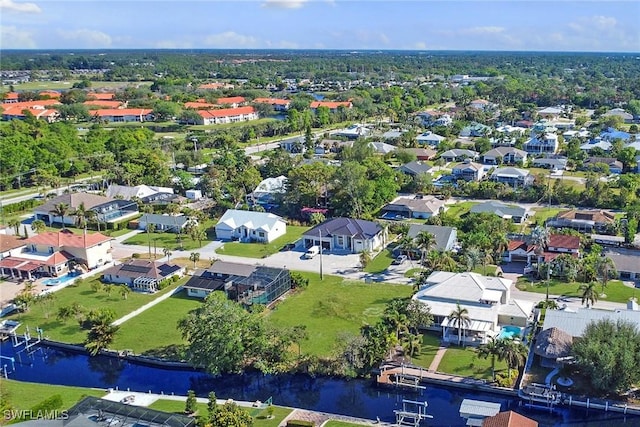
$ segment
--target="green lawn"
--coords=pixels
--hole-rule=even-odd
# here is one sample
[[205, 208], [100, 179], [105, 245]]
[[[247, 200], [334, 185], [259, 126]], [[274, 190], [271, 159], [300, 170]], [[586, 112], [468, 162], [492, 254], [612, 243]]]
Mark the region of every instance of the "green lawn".
[[411, 268], [405, 272], [404, 276], [408, 278], [417, 278], [419, 275], [423, 270], [422, 268], [418, 267], [414, 268]]
[[[620, 280], [612, 280], [608, 282], [604, 292], [607, 296], [599, 299], [606, 301], [622, 303], [626, 303], [630, 298], [636, 296], [635, 289], [624, 285]], [[567, 296], [580, 297], [581, 293], [578, 289], [582, 283], [576, 282], [569, 283], [555, 279], [551, 279], [549, 283], [549, 294], [554, 295], [563, 295]], [[546, 294], [546, 281], [532, 281], [526, 278], [520, 277], [517, 282], [518, 289], [542, 294]], [[602, 291], [600, 285], [598, 285], [598, 293]], [[595, 305], [597, 308], [597, 301]]]
[[536, 224], [543, 225], [546, 220], [550, 218], [554, 217], [564, 209], [558, 208], [534, 208], [533, 210], [535, 213], [532, 218], [532, 219]]
[[154, 306], [137, 316], [123, 323], [111, 347], [120, 350], [129, 349], [138, 354], [149, 352], [156, 355], [162, 354], [163, 349], [170, 349], [170, 346], [186, 344], [177, 328], [177, 322], [189, 312], [202, 304], [202, 300], [188, 297], [185, 290]]
[[446, 212], [448, 216], [458, 218], [465, 214], [466, 214], [470, 211], [471, 207], [477, 204], [476, 202], [472, 202], [466, 201], [468, 202], [459, 202], [452, 205], [448, 205]]
[[69, 286], [53, 294], [53, 301], [45, 303], [36, 303], [25, 313], [14, 314], [6, 318], [20, 321], [22, 324], [17, 333], [21, 333], [27, 325], [34, 336], [36, 327], [40, 327], [44, 331], [44, 336], [54, 340], [70, 343], [81, 343], [85, 340], [87, 331], [82, 329], [76, 321], [71, 319], [63, 322], [56, 319], [56, 314], [59, 307], [68, 306], [76, 302], [88, 309], [106, 308], [111, 309], [116, 313], [116, 319], [125, 315], [165, 293], [170, 292], [187, 279], [182, 279], [153, 295], [133, 292], [129, 293], [126, 301], [115, 288], [109, 296], [104, 290], [95, 293], [90, 286], [91, 281], [99, 281], [99, 277], [84, 281], [80, 286]]
[[[480, 379], [492, 380], [491, 359], [489, 358], [485, 359], [478, 357], [475, 348], [468, 347], [464, 348], [454, 346], [450, 346], [445, 353], [443, 358], [438, 367], [437, 371], [455, 375]], [[496, 373], [507, 369], [506, 362], [496, 361]]]
[[51, 396], [58, 395], [62, 396], [63, 406], [59, 410], [68, 409], [74, 405], [85, 396], [103, 397], [107, 391], [96, 389], [64, 386], [41, 384], [2, 379], [0, 383], [0, 392], [3, 398], [7, 399], [13, 409], [18, 410], [23, 410], [30, 409]]
[[226, 242], [223, 246], [216, 250], [216, 252], [225, 255], [240, 256], [252, 258], [263, 258], [278, 252], [287, 244], [296, 242], [300, 239], [303, 233], [307, 231], [310, 227], [302, 226], [287, 226], [287, 230], [286, 234], [276, 239], [270, 243], [254, 243]]
[[143, 232], [133, 236], [123, 242], [126, 245], [140, 245], [148, 248], [150, 238], [151, 242], [151, 251], [157, 251], [160, 257], [164, 256], [163, 249], [168, 248], [171, 250], [185, 250], [187, 251], [199, 249], [209, 243], [213, 240], [213, 232], [214, 220], [207, 220], [202, 225], [207, 231], [207, 236], [202, 242], [202, 247], [199, 242], [193, 240], [188, 234], [182, 233], [182, 247], [178, 242], [178, 235], [174, 233], [158, 233], [160, 232], [149, 233]]
[[382, 250], [366, 267], [363, 271], [370, 273], [375, 273], [373, 274], [384, 272], [392, 264], [393, 258], [391, 250], [388, 248]]
[[396, 297], [409, 297], [412, 291], [411, 286], [380, 283], [366, 284], [362, 282], [344, 280], [337, 276], [324, 276], [324, 280], [320, 282], [318, 274], [303, 272], [302, 275], [310, 279], [309, 287], [305, 290], [290, 296], [280, 303], [266, 318], [275, 326], [288, 327], [302, 324], [306, 325], [309, 338], [301, 343], [301, 352], [321, 356], [328, 356], [335, 347], [339, 333], [358, 334], [361, 326], [365, 323], [373, 324], [379, 320], [387, 302]]
[[428, 332], [423, 334], [422, 346], [420, 354], [411, 358], [411, 363], [428, 369], [435, 356], [440, 345], [440, 337], [434, 333]]
[[488, 276], [496, 276], [497, 268], [498, 270], [499, 266], [492, 264], [487, 264], [486, 266], [480, 265], [476, 266], [473, 270], [473, 272], [483, 275]]
[[332, 420], [323, 425], [326, 427], [349, 427], [360, 426], [363, 424], [357, 424], [340, 421], [339, 421]]
[[[259, 410], [256, 408], [245, 408], [254, 418], [253, 427], [277, 427], [282, 421], [291, 411], [291, 409], [279, 407], [274, 405], [273, 419], [268, 419], [265, 410]], [[181, 401], [167, 400], [158, 400], [149, 406], [149, 408], [165, 412], [184, 414], [185, 402]], [[197, 406], [198, 415], [202, 415], [206, 416], [208, 413], [206, 403], [198, 403]], [[224, 396], [218, 396], [218, 398], [224, 398]]]

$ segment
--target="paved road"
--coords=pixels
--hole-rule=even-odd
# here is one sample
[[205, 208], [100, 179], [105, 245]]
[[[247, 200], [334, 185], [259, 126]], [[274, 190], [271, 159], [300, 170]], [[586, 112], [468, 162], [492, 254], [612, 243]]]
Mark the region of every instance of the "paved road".
[[[0, 204], [8, 205], [35, 198], [40, 194], [40, 191], [36, 189], [31, 189], [17, 195], [13, 193], [9, 195], [0, 195]], [[103, 176], [101, 175], [96, 175], [89, 177], [75, 180], [74, 182], [56, 189], [50, 189], [46, 191], [46, 194], [60, 195], [74, 186], [82, 183], [99, 179]]]

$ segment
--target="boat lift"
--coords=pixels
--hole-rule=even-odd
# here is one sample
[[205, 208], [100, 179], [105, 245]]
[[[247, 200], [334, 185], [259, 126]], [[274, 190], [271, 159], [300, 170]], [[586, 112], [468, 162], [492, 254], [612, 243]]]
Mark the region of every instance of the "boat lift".
[[[22, 336], [17, 335], [14, 331], [11, 335], [12, 345], [16, 354], [18, 354], [24, 351], [28, 354], [32, 354], [36, 350], [35, 347], [40, 344], [43, 338], [43, 332], [41, 328], [36, 328], [37, 338], [32, 338], [30, 332], [28, 325], [25, 331]], [[25, 346], [22, 348], [20, 347]]]
[[433, 419], [432, 415], [427, 414], [427, 409], [428, 404], [426, 401], [422, 402], [403, 399], [402, 404], [402, 410], [394, 410], [396, 421], [395, 426], [401, 426], [418, 427], [424, 419]]

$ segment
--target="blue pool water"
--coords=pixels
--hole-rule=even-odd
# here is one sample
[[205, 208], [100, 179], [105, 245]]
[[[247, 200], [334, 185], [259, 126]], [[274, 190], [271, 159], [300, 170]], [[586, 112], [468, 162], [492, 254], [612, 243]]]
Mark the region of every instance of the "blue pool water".
[[498, 334], [498, 339], [508, 339], [514, 337], [520, 337], [521, 333], [521, 329], [520, 327], [512, 326], [503, 326], [501, 329], [499, 336]]
[[53, 278], [47, 279], [43, 281], [43, 284], [47, 286], [55, 286], [66, 283], [67, 282], [74, 279], [77, 276], [70, 273], [68, 273], [63, 276], [57, 278]]

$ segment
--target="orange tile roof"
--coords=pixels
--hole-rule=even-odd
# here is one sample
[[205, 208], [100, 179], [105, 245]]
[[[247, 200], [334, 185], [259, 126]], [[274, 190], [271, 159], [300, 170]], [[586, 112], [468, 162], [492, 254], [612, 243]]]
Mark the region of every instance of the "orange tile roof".
[[53, 99], [43, 99], [45, 100], [27, 101], [19, 102], [10, 104], [6, 106], [3, 105], [3, 108], [17, 108], [24, 109], [43, 108], [47, 106], [56, 105], [60, 104], [59, 100]]
[[245, 98], [241, 96], [237, 96], [235, 97], [226, 97], [218, 98], [216, 101], [217, 104], [237, 104], [245, 102]]
[[230, 108], [214, 110], [199, 110], [198, 113], [201, 117], [205, 118], [210, 117], [223, 117], [240, 115], [244, 115], [248, 114], [255, 113], [254, 107], [248, 106], [244, 106], [246, 107]]
[[19, 96], [20, 95], [16, 92], [8, 92], [5, 97], [5, 99], [10, 100], [17, 100]]
[[585, 220], [592, 221], [600, 223], [611, 223], [615, 222], [615, 215], [610, 212], [602, 210], [586, 211], [572, 210], [561, 212], [557, 215], [557, 218], [571, 220]]
[[484, 419], [481, 427], [538, 427], [538, 422], [512, 411], [507, 411], [505, 412], [501, 412], [493, 416]]
[[131, 108], [129, 109], [102, 109], [96, 110], [92, 113], [100, 117], [111, 116], [145, 116], [152, 113], [152, 109], [135, 109]]
[[313, 101], [310, 105], [311, 110], [312, 109], [316, 109], [319, 107], [326, 107], [330, 109], [336, 109], [341, 106], [343, 106], [347, 108], [351, 108], [353, 104], [349, 101], [341, 101], [343, 102], [335, 101]]
[[99, 233], [84, 234], [78, 235], [66, 230], [62, 230], [57, 232], [45, 232], [26, 239], [27, 243], [39, 245], [46, 245], [54, 247], [88, 248], [104, 242], [112, 240], [112, 238]]
[[115, 97], [115, 93], [90, 93], [88, 94], [87, 95], [87, 99], [92, 100], [113, 100]]
[[52, 256], [48, 258], [45, 262], [46, 265], [52, 265], [54, 266], [59, 265], [65, 263], [74, 258], [72, 255], [67, 252], [63, 251], [57, 251], [59, 252], [55, 252]]
[[289, 100], [277, 98], [256, 98], [252, 101], [255, 103], [265, 103], [273, 105], [289, 105], [291, 101]]
[[219, 105], [210, 103], [202, 102], [185, 102], [184, 105], [185, 108], [200, 109], [206, 109], [215, 108], [219, 107]]
[[4, 252], [24, 246], [26, 243], [24, 240], [20, 239], [15, 236], [11, 235], [0, 234], [0, 252]]
[[507, 249], [509, 251], [513, 251], [518, 249], [521, 248], [526, 251], [527, 251], [528, 247], [524, 241], [516, 240], [511, 240], [508, 242]]
[[24, 111], [28, 111], [32, 114], [38, 118], [54, 116], [58, 114], [58, 111], [53, 109], [47, 109], [43, 107], [39, 108], [29, 107], [25, 107], [21, 105], [23, 103], [16, 103], [12, 104], [6, 104], [6, 106], [3, 105], [1, 114], [7, 116], [20, 117], [24, 117], [25, 115]]
[[580, 249], [580, 237], [576, 236], [555, 234], [552, 234], [549, 238], [549, 242], [548, 247], [556, 247], [570, 249]]
[[84, 105], [91, 106], [96, 106], [111, 109], [118, 109], [123, 104], [119, 101], [103, 100], [90, 100], [83, 102]]

